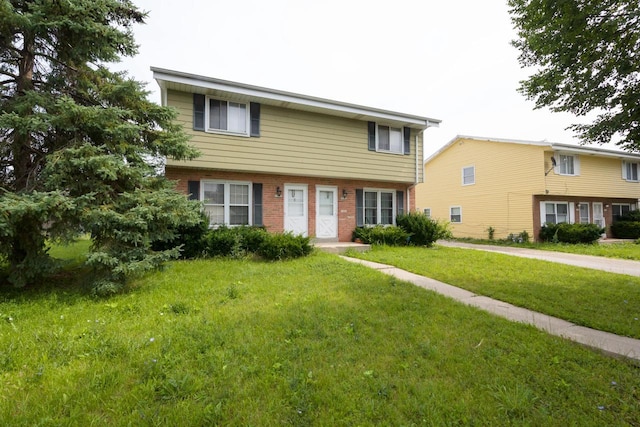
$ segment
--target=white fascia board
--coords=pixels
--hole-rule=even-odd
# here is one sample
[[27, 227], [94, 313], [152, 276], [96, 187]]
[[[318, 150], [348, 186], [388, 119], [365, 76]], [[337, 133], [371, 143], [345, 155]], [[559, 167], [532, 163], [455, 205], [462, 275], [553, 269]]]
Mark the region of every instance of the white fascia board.
[[640, 154], [637, 154], [620, 151], [598, 148], [587, 148], [583, 146], [579, 146], [567, 144], [559, 144], [551, 144], [551, 148], [555, 151], [561, 153], [596, 156], [603, 157], [610, 157], [622, 159], [631, 159], [635, 161], [640, 161]]
[[261, 98], [289, 104], [293, 104], [367, 117], [396, 122], [402, 122], [414, 125], [422, 129], [439, 126], [440, 120], [379, 109], [303, 95], [245, 84], [195, 75], [152, 67], [153, 77], [162, 88], [164, 82], [170, 82], [226, 92], [257, 98]]

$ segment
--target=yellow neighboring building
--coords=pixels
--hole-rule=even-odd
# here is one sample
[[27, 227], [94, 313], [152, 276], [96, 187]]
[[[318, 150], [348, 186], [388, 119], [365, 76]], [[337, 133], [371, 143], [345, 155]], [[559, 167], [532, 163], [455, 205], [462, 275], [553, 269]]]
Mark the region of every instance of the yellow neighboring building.
[[450, 221], [454, 237], [488, 238], [488, 228], [494, 229], [494, 238], [499, 239], [526, 231], [536, 241], [543, 223], [595, 223], [607, 228], [620, 215], [637, 208], [640, 195], [640, 155], [600, 148], [535, 141], [525, 141], [462, 136], [457, 136], [425, 161], [424, 180], [416, 189], [416, 207], [434, 218]]

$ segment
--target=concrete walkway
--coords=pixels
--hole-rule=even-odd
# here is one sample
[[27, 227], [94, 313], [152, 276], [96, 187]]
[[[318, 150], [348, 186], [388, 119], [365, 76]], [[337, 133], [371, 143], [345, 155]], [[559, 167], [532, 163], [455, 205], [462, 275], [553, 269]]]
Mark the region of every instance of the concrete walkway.
[[466, 290], [388, 265], [342, 256], [345, 260], [375, 269], [404, 281], [407, 281], [425, 289], [431, 290], [466, 304], [489, 312], [510, 320], [532, 325], [551, 334], [566, 338], [614, 356], [628, 358], [640, 363], [640, 340], [617, 335], [576, 325], [570, 322], [522, 308], [500, 301], [472, 293]]
[[640, 261], [617, 259], [595, 256], [583, 255], [540, 250], [515, 247], [484, 245], [465, 243], [461, 242], [440, 240], [436, 244], [444, 246], [480, 250], [528, 258], [538, 259], [581, 267], [601, 270], [610, 272], [635, 276], [640, 276]]

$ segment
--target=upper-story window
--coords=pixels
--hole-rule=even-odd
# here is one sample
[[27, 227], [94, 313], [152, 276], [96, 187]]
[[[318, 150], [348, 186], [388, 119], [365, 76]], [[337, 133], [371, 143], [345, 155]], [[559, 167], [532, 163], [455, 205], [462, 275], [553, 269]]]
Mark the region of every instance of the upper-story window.
[[638, 169], [639, 171], [639, 163], [635, 162], [629, 162], [623, 161], [622, 165], [623, 169], [623, 179], [634, 182], [638, 182], [639, 180]]
[[470, 185], [475, 184], [475, 166], [468, 166], [470, 167], [466, 167], [462, 168], [462, 185]]
[[248, 125], [249, 120], [248, 109], [246, 104], [227, 101], [214, 99], [209, 99], [208, 106], [208, 114], [205, 115], [208, 118], [207, 129], [215, 131], [224, 131], [241, 134], [248, 134]]
[[247, 103], [243, 103], [211, 98], [207, 97], [203, 94], [193, 94], [193, 129], [197, 131], [205, 131], [226, 133], [235, 135], [256, 137], [260, 137], [260, 103], [253, 102]]
[[386, 151], [403, 155], [404, 151], [402, 133], [402, 129], [388, 126], [378, 125], [377, 134], [377, 151]]
[[407, 127], [394, 127], [393, 125], [381, 124], [374, 122], [368, 122], [368, 150], [396, 154], [411, 154], [411, 145], [410, 140], [411, 130]]
[[579, 160], [578, 156], [573, 155], [559, 154], [558, 157], [557, 172], [562, 175], [579, 175]]
[[213, 130], [222, 130], [237, 133], [247, 133], [248, 111], [246, 104], [232, 102], [213, 99], [209, 99], [209, 118], [208, 129]]

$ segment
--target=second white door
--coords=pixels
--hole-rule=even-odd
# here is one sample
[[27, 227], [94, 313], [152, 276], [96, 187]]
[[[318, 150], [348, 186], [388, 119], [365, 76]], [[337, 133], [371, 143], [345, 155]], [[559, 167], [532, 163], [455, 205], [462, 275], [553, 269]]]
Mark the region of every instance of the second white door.
[[318, 186], [316, 190], [316, 238], [338, 238], [338, 217], [337, 213], [338, 209], [338, 203], [337, 199], [338, 195], [337, 187], [332, 187]]

